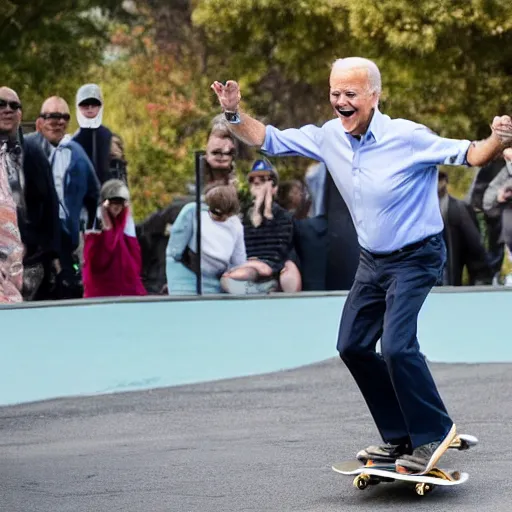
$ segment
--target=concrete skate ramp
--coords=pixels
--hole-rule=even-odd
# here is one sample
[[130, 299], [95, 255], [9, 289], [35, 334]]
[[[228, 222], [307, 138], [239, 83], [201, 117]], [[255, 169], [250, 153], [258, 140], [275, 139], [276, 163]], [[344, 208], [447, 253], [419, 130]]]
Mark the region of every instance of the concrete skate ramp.
[[457, 512], [510, 511], [512, 492], [509, 475], [512, 471], [512, 364], [431, 364], [439, 389], [460, 431], [479, 436], [481, 444], [470, 452], [448, 453], [442, 463], [470, 472], [470, 481], [459, 487], [439, 489], [420, 499], [410, 485], [384, 484], [359, 492], [350, 481], [330, 470], [331, 463], [353, 457], [357, 450], [379, 440], [366, 407], [349, 374], [339, 359], [333, 358], [317, 364], [283, 372], [187, 386], [90, 397], [72, 398], [0, 408], [0, 483], [1, 511], [12, 512], [327, 512], [385, 510], [431, 512]]
[[[346, 293], [305, 294], [287, 296], [283, 294], [252, 299], [223, 296], [177, 300], [169, 298], [126, 299], [97, 301], [91, 300], [26, 304], [19, 307], [0, 307], [2, 357], [0, 361], [0, 406], [66, 396], [88, 395], [180, 385], [234, 377], [253, 375], [298, 367], [337, 356], [335, 348], [340, 315]], [[512, 345], [510, 341], [509, 320], [512, 309], [512, 290], [464, 288], [440, 288], [429, 296], [419, 318], [419, 337], [422, 349], [431, 362], [512, 362]]]

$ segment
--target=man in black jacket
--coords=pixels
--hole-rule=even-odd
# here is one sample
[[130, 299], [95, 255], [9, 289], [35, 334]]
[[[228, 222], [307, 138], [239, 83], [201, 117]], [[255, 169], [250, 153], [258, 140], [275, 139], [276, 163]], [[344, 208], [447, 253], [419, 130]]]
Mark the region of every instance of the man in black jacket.
[[[40, 147], [24, 140], [20, 126], [22, 115], [20, 107], [14, 116], [5, 117], [5, 121], [0, 127], [0, 136], [9, 142], [11, 159], [15, 164], [19, 161], [21, 173], [19, 183], [22, 193], [17, 201], [18, 224], [25, 251], [23, 262], [24, 267], [23, 292], [23, 300], [41, 300], [50, 298], [49, 293], [52, 263], [58, 256], [60, 245], [60, 235], [58, 219], [58, 204], [49, 163]], [[15, 91], [6, 87], [0, 87], [0, 98], [18, 102], [19, 98]]]
[[483, 244], [475, 213], [468, 204], [449, 195], [447, 188], [448, 184], [448, 174], [439, 171], [438, 180], [438, 193], [441, 211], [444, 223], [444, 229], [443, 233], [447, 249], [447, 261], [444, 274], [443, 285], [458, 286], [462, 285], [463, 268], [467, 268], [471, 285], [478, 284], [491, 284], [492, 278], [492, 273], [485, 248]]

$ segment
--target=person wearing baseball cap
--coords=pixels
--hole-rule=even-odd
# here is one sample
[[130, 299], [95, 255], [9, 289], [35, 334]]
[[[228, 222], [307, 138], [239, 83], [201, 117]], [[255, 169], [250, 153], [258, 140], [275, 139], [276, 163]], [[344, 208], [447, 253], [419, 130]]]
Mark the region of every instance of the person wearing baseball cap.
[[100, 87], [96, 84], [91, 83], [81, 86], [78, 90], [76, 96], [76, 110], [77, 120], [80, 127], [72, 139], [81, 144], [92, 163], [99, 181], [102, 184], [109, 179], [110, 157], [112, 136], [112, 132], [106, 127], [102, 123], [104, 108], [104, 102], [102, 93]]
[[250, 294], [267, 293], [272, 291], [297, 292], [302, 289], [302, 281], [299, 269], [292, 260], [294, 255], [293, 220], [291, 215], [274, 200], [277, 194], [279, 177], [275, 168], [265, 157], [254, 162], [247, 176], [253, 203], [244, 216], [244, 237], [247, 255], [247, 262], [225, 273], [221, 281], [224, 290], [233, 294]]
[[264, 159], [259, 159], [254, 162], [250, 171], [247, 177], [249, 181], [254, 177], [257, 176], [268, 178], [271, 180], [274, 186], [278, 185], [279, 178], [276, 170], [268, 160], [263, 158]]
[[[272, 209], [273, 200], [276, 193], [279, 181], [278, 173], [272, 165], [266, 158], [255, 160], [247, 177], [250, 186], [256, 182], [257, 186], [260, 182], [268, 182], [269, 186], [258, 190], [253, 194], [254, 200], [254, 206], [252, 213], [256, 224], [261, 223], [261, 213], [266, 218], [270, 220], [273, 218]], [[262, 211], [263, 204], [263, 213]]]

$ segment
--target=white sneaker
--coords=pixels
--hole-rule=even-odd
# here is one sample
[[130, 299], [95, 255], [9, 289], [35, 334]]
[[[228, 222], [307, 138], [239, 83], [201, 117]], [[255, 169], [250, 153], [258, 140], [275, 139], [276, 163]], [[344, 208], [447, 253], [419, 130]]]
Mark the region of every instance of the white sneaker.
[[511, 287], [512, 287], [512, 273], [509, 273], [509, 274], [505, 276], [504, 282], [504, 286]]

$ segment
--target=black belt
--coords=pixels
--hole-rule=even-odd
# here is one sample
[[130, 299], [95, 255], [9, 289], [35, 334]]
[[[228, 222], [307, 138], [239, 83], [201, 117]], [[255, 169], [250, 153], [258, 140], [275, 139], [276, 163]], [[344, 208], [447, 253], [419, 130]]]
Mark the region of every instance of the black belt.
[[400, 254], [406, 252], [417, 250], [425, 245], [431, 240], [440, 235], [436, 234], [437, 235], [432, 235], [419, 241], [405, 246], [397, 250], [387, 253], [375, 253], [368, 251], [374, 258], [388, 257]]

